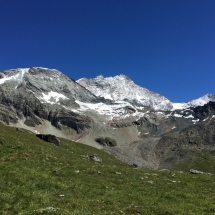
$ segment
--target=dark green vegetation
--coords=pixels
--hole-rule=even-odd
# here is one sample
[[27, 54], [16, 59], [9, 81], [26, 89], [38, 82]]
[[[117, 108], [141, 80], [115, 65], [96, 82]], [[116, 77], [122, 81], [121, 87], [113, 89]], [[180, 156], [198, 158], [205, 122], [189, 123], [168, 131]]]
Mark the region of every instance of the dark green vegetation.
[[[154, 214], [162, 215], [189, 214], [215, 214], [215, 197], [214, 193], [215, 187], [215, 175], [193, 175], [187, 172], [182, 173], [175, 171], [169, 172], [146, 170], [148, 169], [134, 169], [120, 162], [110, 155], [104, 152], [88, 146], [61, 139], [61, 146], [57, 146], [43, 141], [28, 131], [20, 132], [13, 128], [0, 125], [0, 214], [5, 215], [35, 215], [39, 214], [78, 215], [112, 215], [123, 214], [127, 215]], [[95, 162], [89, 159], [86, 155], [95, 153], [102, 158], [102, 162]], [[54, 207], [57, 211], [51, 211], [41, 210], [48, 207]]]
[[104, 146], [108, 146], [112, 147], [117, 145], [117, 143], [115, 139], [108, 137], [103, 138], [105, 137], [98, 137], [100, 138], [96, 138], [95, 141], [99, 143], [100, 145]]

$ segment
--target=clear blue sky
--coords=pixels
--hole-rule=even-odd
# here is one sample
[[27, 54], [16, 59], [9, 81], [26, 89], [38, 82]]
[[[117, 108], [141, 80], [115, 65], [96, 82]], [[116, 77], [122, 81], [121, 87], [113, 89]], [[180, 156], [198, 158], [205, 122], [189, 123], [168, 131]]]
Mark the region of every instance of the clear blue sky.
[[181, 102], [200, 97], [207, 93], [215, 94], [215, 0], [61, 0], [7, 0], [1, 1], [0, 12], [0, 70], [36, 66], [55, 68], [76, 80], [83, 77], [92, 78], [103, 73], [104, 77], [124, 74], [131, 78], [135, 83], [165, 96], [174, 102]]

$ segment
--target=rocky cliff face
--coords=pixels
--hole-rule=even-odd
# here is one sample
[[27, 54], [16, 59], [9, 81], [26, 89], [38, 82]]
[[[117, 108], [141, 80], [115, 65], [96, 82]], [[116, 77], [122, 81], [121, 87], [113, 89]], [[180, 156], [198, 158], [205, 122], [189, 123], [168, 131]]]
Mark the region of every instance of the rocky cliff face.
[[215, 150], [215, 102], [210, 102], [202, 107], [198, 107], [194, 108], [194, 114], [201, 119], [202, 118], [206, 118], [201, 123], [195, 124], [182, 129], [178, 132], [172, 133], [172, 135], [168, 135], [161, 138], [155, 147], [155, 151], [156, 159], [160, 168], [171, 168], [178, 164], [189, 157], [189, 155], [192, 160], [192, 156], [186, 151], [192, 150], [196, 150], [201, 151], [202, 149]]
[[32, 68], [26, 69], [7, 70], [2, 72], [0, 82], [0, 100], [1, 104], [0, 109], [0, 121], [7, 124], [17, 124], [19, 123], [29, 127], [35, 128], [40, 125], [43, 125], [45, 120], [51, 122], [49, 123], [58, 129], [62, 129], [64, 125], [79, 134], [89, 129], [91, 120], [86, 116], [81, 116], [73, 111], [80, 107], [76, 100], [81, 101], [94, 103], [97, 99], [97, 97], [68, 77], [56, 70], [40, 68]]
[[[184, 145], [192, 145], [190, 141], [195, 141], [182, 129], [187, 129], [193, 126], [196, 134], [201, 140], [197, 141], [198, 147], [204, 148], [206, 142], [213, 148], [213, 134], [212, 123], [215, 119], [215, 102], [206, 102], [215, 100], [215, 96], [209, 94], [196, 100], [181, 104], [173, 103], [163, 96], [136, 85], [127, 77], [122, 75], [111, 78], [106, 78], [99, 76], [94, 79], [81, 79], [77, 82], [58, 71], [59, 70], [34, 67], [35, 68], [8, 70], [0, 72], [0, 122], [8, 125], [25, 128], [31, 130], [36, 133], [49, 133], [57, 136], [71, 139], [100, 148], [103, 148], [94, 140], [99, 137], [109, 137], [116, 140], [118, 146], [110, 147], [104, 147], [103, 149], [110, 152], [122, 160], [130, 164], [135, 163], [141, 166], [152, 168], [157, 168], [165, 166], [166, 158], [172, 153], [172, 148], [179, 148]], [[206, 139], [208, 128], [211, 132], [210, 135], [211, 139]], [[176, 163], [184, 156], [176, 156]], [[183, 132], [178, 136], [178, 132]]]

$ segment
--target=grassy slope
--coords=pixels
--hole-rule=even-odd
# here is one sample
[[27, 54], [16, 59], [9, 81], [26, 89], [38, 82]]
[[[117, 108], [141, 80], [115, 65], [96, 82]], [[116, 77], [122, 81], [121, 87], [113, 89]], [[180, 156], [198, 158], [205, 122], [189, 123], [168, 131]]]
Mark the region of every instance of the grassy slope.
[[[58, 147], [43, 141], [27, 131], [23, 133], [17, 131], [13, 128], [0, 125], [0, 140], [4, 140], [4, 144], [0, 148], [0, 214], [6, 215], [25, 214], [53, 214], [66, 215], [81, 214], [86, 215], [137, 214], [163, 214], [167, 215], [174, 214], [215, 214], [215, 197], [214, 193], [215, 187], [215, 175], [192, 175], [188, 173], [170, 172], [162, 172], [143, 169], [133, 169], [117, 160], [110, 155], [91, 147], [66, 140], [62, 140], [62, 146]], [[88, 159], [85, 156], [92, 153], [97, 153], [102, 159], [102, 163], [97, 163]], [[55, 212], [42, 211], [42, 209], [51, 206], [57, 208]], [[119, 172], [122, 174], [116, 174], [113, 172]], [[59, 195], [65, 195], [61, 198]], [[79, 173], [75, 172], [79, 169]]]

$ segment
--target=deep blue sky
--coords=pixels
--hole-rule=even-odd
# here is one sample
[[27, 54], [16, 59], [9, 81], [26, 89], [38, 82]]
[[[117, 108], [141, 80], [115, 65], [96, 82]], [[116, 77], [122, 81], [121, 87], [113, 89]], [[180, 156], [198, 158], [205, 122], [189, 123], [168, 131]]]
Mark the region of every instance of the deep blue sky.
[[36, 66], [55, 68], [76, 80], [83, 77], [92, 78], [98, 75], [102, 74], [106, 77], [124, 74], [131, 78], [135, 83], [150, 90], [160, 93], [176, 103], [200, 97], [207, 93], [215, 94], [215, 0], [62, 0], [6, 0], [1, 2], [0, 11], [0, 70]]

